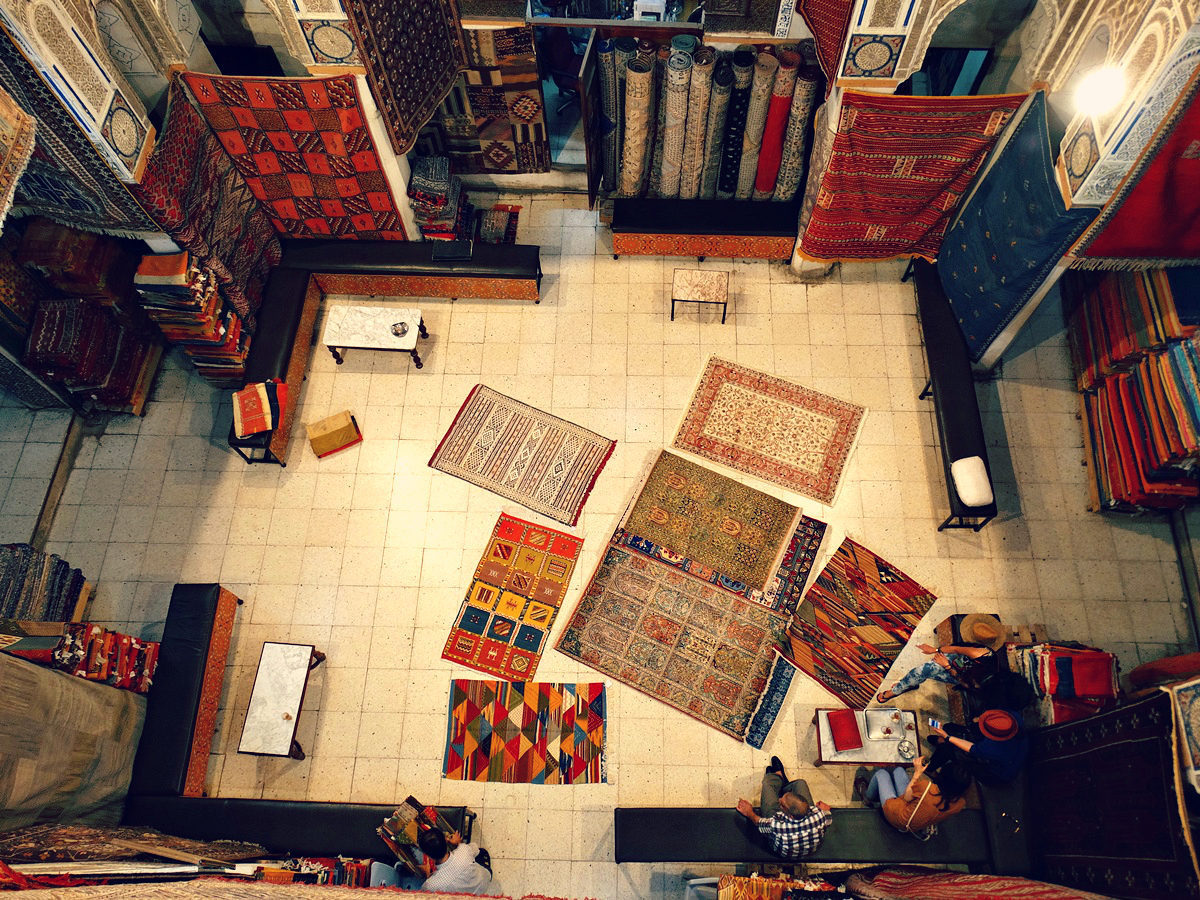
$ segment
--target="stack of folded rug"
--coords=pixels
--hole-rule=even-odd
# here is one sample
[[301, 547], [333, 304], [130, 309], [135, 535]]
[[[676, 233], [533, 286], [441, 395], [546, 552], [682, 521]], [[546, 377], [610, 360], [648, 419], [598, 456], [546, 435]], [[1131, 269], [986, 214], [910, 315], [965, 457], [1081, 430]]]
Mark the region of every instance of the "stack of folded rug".
[[473, 209], [462, 186], [461, 180], [450, 173], [449, 160], [445, 157], [421, 157], [414, 162], [408, 192], [418, 221], [418, 225], [425, 239], [442, 240], [460, 240], [468, 237], [468, 226], [474, 225]]

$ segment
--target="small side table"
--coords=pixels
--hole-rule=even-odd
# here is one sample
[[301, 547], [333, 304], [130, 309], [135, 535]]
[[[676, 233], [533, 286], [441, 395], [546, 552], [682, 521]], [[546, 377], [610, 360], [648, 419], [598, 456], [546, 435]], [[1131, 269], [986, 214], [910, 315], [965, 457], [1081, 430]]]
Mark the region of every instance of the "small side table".
[[675, 306], [676, 302], [702, 303], [722, 305], [722, 324], [725, 324], [727, 311], [729, 271], [722, 271], [676, 268], [673, 275], [670, 320], [674, 321]]
[[310, 645], [275, 642], [264, 642], [251, 694], [238, 752], [248, 754], [305, 759], [305, 754], [296, 737], [299, 716], [310, 672], [327, 657]]
[[422, 368], [423, 364], [417, 349], [418, 336], [427, 339], [428, 335], [420, 310], [413, 308], [371, 307], [335, 304], [328, 306], [322, 340], [339, 366], [344, 360], [338, 349], [365, 349], [409, 352], [416, 368]]
[[[855, 750], [837, 751], [833, 744], [832, 733], [828, 721], [829, 708], [817, 708], [812, 721], [816, 725], [818, 757], [813, 763], [815, 768], [825, 764], [861, 765], [908, 765], [913, 757], [904, 756], [898, 751], [902, 739], [911, 742], [914, 756], [919, 755], [920, 737], [916, 712], [885, 707], [854, 711], [864, 746]], [[900, 718], [892, 718], [897, 713]], [[886, 728], [891, 733], [883, 733]]]

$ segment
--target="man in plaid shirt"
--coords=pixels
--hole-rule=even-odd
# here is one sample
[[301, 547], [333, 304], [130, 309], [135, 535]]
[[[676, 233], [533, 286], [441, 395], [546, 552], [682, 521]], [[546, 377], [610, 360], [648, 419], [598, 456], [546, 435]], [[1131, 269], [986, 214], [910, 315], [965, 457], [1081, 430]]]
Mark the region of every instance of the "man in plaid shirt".
[[737, 810], [754, 824], [765, 838], [770, 851], [784, 858], [797, 859], [806, 856], [817, 849], [832, 818], [830, 806], [823, 802], [813, 803], [810, 790], [804, 780], [789, 781], [779, 759], [773, 756], [762, 781], [759, 813], [744, 799], [738, 801]]

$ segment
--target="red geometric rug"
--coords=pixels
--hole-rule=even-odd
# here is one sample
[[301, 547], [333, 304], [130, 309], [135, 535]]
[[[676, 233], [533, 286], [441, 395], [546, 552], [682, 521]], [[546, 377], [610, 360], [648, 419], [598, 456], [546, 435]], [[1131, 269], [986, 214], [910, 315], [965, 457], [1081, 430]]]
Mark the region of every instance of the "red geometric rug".
[[822, 177], [812, 214], [797, 249], [802, 257], [814, 261], [866, 260], [916, 256], [934, 261], [949, 221], [1006, 122], [1026, 98], [1023, 94], [987, 96], [941, 97], [890, 96], [849, 90], [844, 93], [838, 130], [833, 142], [832, 157]]
[[872, 700], [885, 675], [936, 598], [912, 578], [848, 537], [816, 578], [788, 626], [789, 657], [802, 671], [814, 678], [851, 708], [864, 709]]
[[496, 525], [443, 650], [442, 658], [506, 679], [525, 680], [533, 677], [583, 544], [582, 539], [502, 513]]
[[515, 244], [517, 239], [518, 222], [521, 205], [496, 204], [489, 210], [479, 210], [476, 214], [476, 239], [484, 243], [501, 244]]
[[842, 474], [866, 410], [862, 407], [714, 356], [709, 362], [672, 445], [826, 503], [832, 503]]
[[406, 240], [403, 226], [362, 110], [353, 75], [296, 79], [228, 77], [189, 72], [183, 76], [199, 108], [255, 195], [263, 202], [277, 230], [295, 238], [331, 237], [368, 240]]

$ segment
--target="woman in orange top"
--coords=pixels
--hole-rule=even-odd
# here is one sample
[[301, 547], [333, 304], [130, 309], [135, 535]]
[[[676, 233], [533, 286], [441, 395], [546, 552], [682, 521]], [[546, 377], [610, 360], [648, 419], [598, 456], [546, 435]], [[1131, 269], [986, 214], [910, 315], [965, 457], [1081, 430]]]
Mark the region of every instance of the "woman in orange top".
[[883, 816], [893, 827], [906, 832], [919, 832], [931, 825], [938, 824], [965, 808], [963, 796], [971, 786], [971, 775], [960, 759], [948, 758], [935, 768], [927, 766], [922, 756], [914, 761], [912, 778], [901, 766], [891, 770], [881, 769], [876, 772], [864, 794], [869, 803], [880, 801]]

